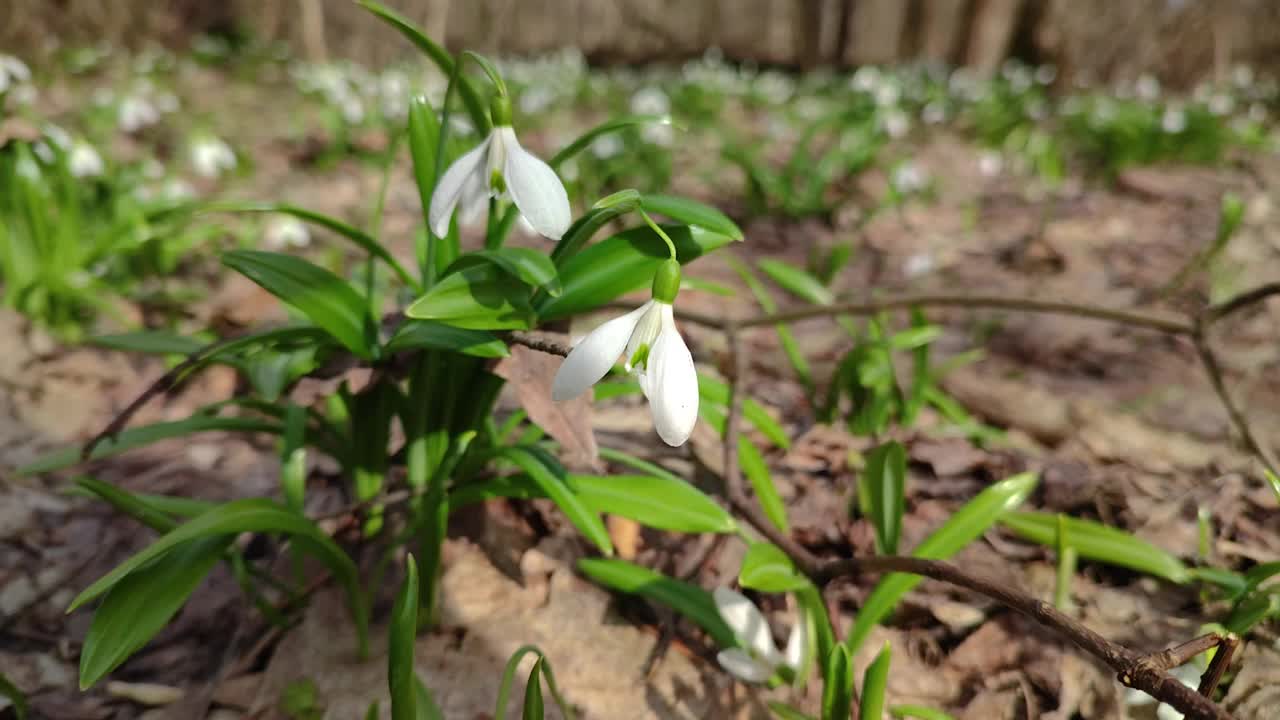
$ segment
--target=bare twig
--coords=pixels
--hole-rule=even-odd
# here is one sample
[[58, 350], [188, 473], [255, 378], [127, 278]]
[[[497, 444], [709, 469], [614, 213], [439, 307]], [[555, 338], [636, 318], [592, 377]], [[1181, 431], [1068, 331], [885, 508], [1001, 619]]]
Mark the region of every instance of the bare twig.
[[1226, 386], [1221, 367], [1216, 355], [1208, 340], [1208, 320], [1197, 322], [1196, 331], [1192, 337], [1198, 355], [1212, 386], [1227, 414], [1231, 423], [1249, 451], [1253, 453], [1272, 474], [1280, 474], [1280, 467], [1271, 451], [1257, 439], [1244, 413], [1239, 409]]
[[1240, 643], [1240, 638], [1234, 634], [1229, 634], [1220, 638], [1217, 651], [1214, 655], [1208, 667], [1201, 678], [1197, 691], [1200, 695], [1211, 699], [1226, 670], [1229, 666]]
[[1220, 635], [1213, 632], [1199, 637], [1166, 650], [1148, 654], [1145, 659], [1148, 664], [1161, 670], [1168, 670], [1183, 665], [1199, 654], [1220, 644], [1224, 638]]
[[1272, 282], [1241, 293], [1223, 302], [1211, 306], [1204, 312], [1208, 322], [1216, 322], [1237, 311], [1258, 303], [1272, 296], [1280, 294], [1280, 282]]

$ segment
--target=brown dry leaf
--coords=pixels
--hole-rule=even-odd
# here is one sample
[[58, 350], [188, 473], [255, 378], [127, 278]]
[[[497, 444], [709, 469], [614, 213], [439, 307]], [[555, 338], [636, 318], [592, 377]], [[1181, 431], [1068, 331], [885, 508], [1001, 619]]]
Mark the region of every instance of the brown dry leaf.
[[598, 450], [592, 425], [592, 396], [585, 393], [577, 398], [562, 402], [554, 402], [551, 398], [552, 382], [562, 360], [556, 356], [536, 351], [520, 345], [511, 345], [510, 356], [501, 360], [494, 368], [494, 373], [505, 379], [515, 388], [518, 400], [532, 421], [542, 428], [562, 446], [565, 464], [572, 468], [598, 470]]
[[1255, 641], [1248, 644], [1239, 658], [1239, 671], [1232, 683], [1223, 701], [1225, 708], [1240, 720], [1274, 720], [1276, 708], [1280, 706], [1280, 651], [1268, 647], [1262, 642]]
[[625, 560], [633, 560], [637, 553], [641, 542], [640, 525], [636, 521], [616, 515], [607, 515], [606, 522], [609, 534], [619, 557]]
[[1215, 448], [1185, 435], [1156, 429], [1130, 414], [1109, 411], [1093, 404], [1080, 402], [1073, 405], [1071, 414], [1079, 427], [1079, 437], [1082, 443], [1101, 460], [1125, 462], [1152, 473], [1169, 474], [1179, 470], [1194, 470], [1206, 467], [1215, 461], [1221, 453]]
[[909, 453], [911, 459], [929, 464], [938, 476], [950, 476], [967, 474], [987, 463], [991, 454], [963, 439], [952, 438], [939, 440], [923, 439], [910, 444]]

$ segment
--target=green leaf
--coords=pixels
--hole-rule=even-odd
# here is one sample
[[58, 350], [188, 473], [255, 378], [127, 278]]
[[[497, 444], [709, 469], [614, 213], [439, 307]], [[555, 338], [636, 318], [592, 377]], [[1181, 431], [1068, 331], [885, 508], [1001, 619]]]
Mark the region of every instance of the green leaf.
[[[663, 240], [648, 225], [630, 229], [585, 248], [565, 261], [558, 272], [564, 291], [559, 297], [543, 297], [537, 308], [539, 318], [544, 322], [592, 310], [629, 292], [648, 286], [659, 264], [669, 257], [669, 252]], [[732, 241], [731, 237], [695, 227], [676, 225], [665, 225], [661, 228], [670, 236], [676, 247], [679, 261], [685, 264]]]
[[425, 684], [415, 675], [414, 679], [416, 702], [417, 720], [444, 720], [444, 716], [432, 694]]
[[670, 195], [646, 194], [641, 201], [641, 205], [646, 211], [663, 215], [676, 222], [698, 227], [729, 237], [736, 241], [745, 240], [741, 230], [731, 219], [718, 209], [690, 199]]
[[300, 312], [335, 338], [342, 345], [362, 359], [371, 359], [375, 356], [377, 339], [376, 330], [366, 302], [351, 286], [332, 272], [295, 256], [252, 250], [236, 250], [223, 255], [223, 263], [242, 274]]
[[778, 593], [797, 591], [810, 586], [808, 578], [798, 571], [789, 557], [778, 548], [770, 543], [761, 542], [750, 545], [744, 557], [739, 576], [739, 582], [743, 587], [766, 592]]
[[[921, 543], [911, 555], [919, 558], [938, 559], [948, 558], [981, 535], [1003, 515], [1026, 500], [1039, 481], [1035, 473], [1022, 473], [991, 485], [959, 509], [940, 527]], [[855, 653], [872, 629], [893, 610], [899, 599], [917, 585], [923, 579], [918, 576], [900, 573], [891, 573], [879, 582], [862, 606], [845, 642], [851, 652]]]
[[1269, 593], [1256, 593], [1246, 597], [1233, 608], [1223, 624], [1228, 631], [1241, 636], [1245, 635], [1251, 628], [1260, 622], [1273, 617], [1280, 617], [1280, 595]]
[[864, 674], [862, 692], [860, 698], [859, 718], [877, 719], [882, 718], [885, 701], [885, 695], [890, 663], [891, 648], [887, 641], [883, 648], [866, 670]]
[[613, 547], [607, 531], [597, 512], [588, 506], [567, 484], [564, 470], [551, 457], [538, 454], [526, 447], [502, 447], [495, 452], [495, 456], [511, 461], [528, 475], [543, 493], [555, 503], [575, 527], [605, 555], [612, 555]]
[[111, 585], [94, 616], [81, 653], [79, 673], [81, 690], [86, 690], [132, 655], [165, 626], [222, 556], [235, 535], [225, 533], [207, 537], [202, 537], [175, 544], [157, 556], [145, 566], [133, 570]]
[[566, 260], [574, 255], [602, 228], [614, 220], [635, 210], [639, 205], [641, 194], [634, 190], [624, 190], [600, 201], [576, 220], [572, 224], [553, 248], [551, 258], [557, 267], [561, 267]]
[[896, 555], [901, 531], [902, 518], [904, 514], [906, 455], [903, 446], [894, 440], [874, 448], [868, 452], [865, 471], [862, 480], [865, 485], [869, 504], [870, 518], [874, 527], [878, 553], [886, 555]]
[[541, 669], [545, 658], [540, 656], [536, 661], [528, 677], [522, 712], [522, 720], [544, 720], [544, 709], [541, 688]]
[[527, 287], [513, 280], [508, 274], [489, 263], [467, 267], [446, 276], [408, 308], [404, 313], [411, 318], [439, 321], [459, 328], [481, 330], [512, 329], [527, 329], [533, 325], [533, 313], [528, 301], [529, 293]]
[[609, 559], [582, 558], [577, 563], [579, 571], [595, 582], [620, 592], [638, 595], [676, 610], [709, 633], [719, 646], [726, 648], [736, 646], [737, 642], [732, 631], [721, 617], [711, 594], [699, 587], [672, 578], [644, 567], [623, 560]]
[[1257, 588], [1263, 583], [1273, 577], [1280, 575], [1280, 561], [1270, 561], [1272, 562], [1261, 563], [1251, 568], [1244, 573], [1244, 578], [1248, 590], [1252, 590]]
[[738, 456], [742, 472], [752, 486], [756, 498], [766, 516], [782, 533], [790, 533], [785, 504], [782, 500], [772, 479], [771, 473], [760, 451], [748, 437], [739, 437]]
[[1265, 478], [1272, 489], [1278, 502], [1280, 502], [1280, 477], [1270, 470], [1264, 468], [1263, 472]]
[[912, 705], [899, 705], [894, 706], [889, 709], [890, 714], [895, 718], [913, 718], [917, 720], [954, 720], [951, 716], [941, 711], [924, 706]]
[[493, 334], [485, 331], [463, 329], [439, 322], [420, 320], [407, 320], [401, 324], [386, 345], [386, 352], [393, 353], [409, 350], [419, 350], [428, 349], [458, 352], [477, 357], [492, 358], [505, 357], [509, 355], [508, 347]]
[[663, 476], [623, 475], [603, 476], [570, 474], [565, 478], [569, 487], [591, 510], [627, 517], [649, 527], [687, 533], [728, 533], [737, 531], [737, 524], [725, 509], [695, 487], [683, 480]]
[[785, 290], [808, 302], [821, 305], [828, 305], [833, 303], [835, 299], [834, 294], [817, 278], [805, 271], [778, 260], [764, 259], [757, 263], [759, 268]]
[[854, 669], [850, 653], [845, 645], [836, 645], [826, 666], [822, 699], [822, 720], [848, 720], [851, 716]]
[[[1189, 582], [1191, 576], [1186, 566], [1174, 556], [1126, 532], [1091, 521], [1074, 518], [1064, 518], [1065, 529], [1070, 539], [1070, 543], [1081, 557], [1118, 566], [1153, 575], [1179, 584]], [[1058, 521], [1057, 514], [1036, 512], [1007, 513], [1000, 522], [1022, 538], [1050, 547], [1054, 547]]]
[[[90, 459], [94, 460], [108, 457], [163, 440], [209, 431], [252, 432], [281, 433], [281, 427], [277, 424], [258, 419], [197, 415], [183, 420], [159, 423], [125, 430], [115, 437], [106, 439], [95, 446]], [[17, 471], [20, 476], [49, 472], [76, 465], [81, 462], [81, 446], [73, 446], [55, 451], [40, 457]]]
[[[372, 12], [400, 32], [434, 62], [445, 77], [453, 76], [456, 60], [448, 51], [433, 41], [419, 28], [394, 10], [372, 0], [358, 0], [360, 5]], [[482, 135], [489, 131], [490, 123], [485, 104], [477, 90], [467, 77], [458, 75], [458, 87], [473, 125]]]
[[771, 700], [766, 703], [769, 708], [776, 716], [782, 720], [815, 720], [814, 718], [790, 706], [779, 701]]
[[551, 296], [559, 296], [561, 289], [555, 265], [546, 254], [530, 248], [502, 247], [469, 253], [458, 258], [446, 272], [487, 262], [516, 278], [529, 286], [544, 288]]
[[168, 532], [178, 525], [177, 521], [150, 503], [138, 496], [108, 483], [89, 477], [81, 477], [76, 480], [76, 485], [91, 494], [109, 503], [112, 507], [160, 533]]
[[[780, 322], [774, 326], [781, 345], [798, 379], [804, 387], [812, 403], [815, 391], [811, 368], [789, 325]], [[777, 303], [769, 290], [746, 264], [729, 254], [726, 258], [730, 266], [742, 279], [764, 312], [771, 313], [777, 312]]]
[[[790, 441], [785, 430], [768, 412], [762, 405], [749, 397], [744, 399], [742, 407], [742, 417], [778, 447], [785, 449], [790, 449]], [[699, 393], [702, 398], [727, 408], [729, 400], [729, 387], [724, 382], [703, 373], [699, 373]]]
[[524, 645], [517, 649], [508, 660], [504, 670], [499, 690], [494, 718], [505, 718], [509, 695], [514, 678], [520, 662], [525, 655], [532, 653], [536, 655], [546, 677], [548, 688], [561, 710], [566, 720], [573, 720], [574, 716], [572, 708], [564, 699], [559, 691], [549, 662], [542, 651], [533, 645]]
[[208, 211], [217, 211], [241, 213], [271, 213], [289, 215], [299, 220], [319, 226], [345, 238], [362, 250], [386, 264], [399, 278], [405, 285], [415, 288], [419, 286], [416, 281], [390, 251], [369, 234], [347, 223], [327, 215], [301, 207], [285, 203], [239, 202], [215, 203], [208, 207]]
[[127, 576], [178, 546], [191, 540], [247, 532], [276, 532], [289, 535], [293, 543], [316, 556], [333, 574], [346, 591], [356, 625], [361, 656], [367, 651], [367, 613], [356, 566], [340, 547], [311, 521], [269, 500], [255, 498], [230, 501], [206, 512], [162, 536], [145, 549], [129, 558], [80, 593], [68, 607], [69, 612], [102, 595]]
[[548, 163], [552, 168], [558, 171], [559, 166], [589, 146], [599, 137], [630, 127], [648, 124], [671, 124], [669, 116], [647, 115], [629, 115], [610, 119], [588, 130], [552, 157]]
[[207, 343], [190, 337], [164, 331], [153, 330], [94, 336], [86, 339], [86, 344], [109, 349], [140, 353], [187, 356], [197, 353], [206, 347]]
[[416, 720], [418, 715], [417, 706], [418, 685], [414, 671], [414, 651], [416, 640], [419, 609], [418, 595], [419, 583], [417, 565], [412, 554], [408, 554], [406, 560], [406, 574], [396, 598], [390, 619], [388, 659], [388, 682], [390, 694], [392, 720]]
[[26, 720], [29, 715], [29, 706], [25, 694], [4, 675], [4, 673], [0, 672], [0, 695], [8, 698], [12, 704], [14, 711], [15, 720]]

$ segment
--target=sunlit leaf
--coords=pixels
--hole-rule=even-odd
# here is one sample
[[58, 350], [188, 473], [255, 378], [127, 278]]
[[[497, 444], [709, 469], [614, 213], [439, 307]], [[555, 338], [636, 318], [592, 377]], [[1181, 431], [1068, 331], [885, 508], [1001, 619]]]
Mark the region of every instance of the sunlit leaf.
[[205, 348], [208, 344], [197, 339], [161, 330], [148, 330], [124, 333], [94, 336], [86, 339], [87, 344], [109, 349], [152, 354], [177, 355], [189, 355], [194, 354]]
[[866, 466], [862, 479], [867, 495], [870, 519], [875, 530], [877, 549], [881, 554], [892, 555], [897, 553], [905, 500], [905, 485], [906, 455], [903, 446], [894, 440], [871, 449], [866, 455]]
[[641, 201], [641, 205], [646, 211], [663, 215], [676, 222], [699, 227], [731, 238], [736, 241], [741, 241], [745, 238], [740, 228], [727, 216], [717, 208], [686, 198], [668, 195], [646, 194]]
[[789, 526], [785, 505], [777, 489], [768, 466], [756, 445], [748, 437], [740, 437], [738, 451], [739, 463], [743, 474], [751, 485], [757, 501], [768, 519], [783, 533], [789, 533]]
[[954, 720], [951, 716], [941, 711], [924, 706], [912, 705], [900, 705], [890, 707], [889, 712], [894, 718], [899, 718], [921, 720]]
[[533, 324], [533, 314], [529, 302], [529, 289], [506, 273], [493, 265], [483, 264], [463, 268], [444, 277], [430, 290], [411, 305], [404, 313], [411, 318], [437, 321], [460, 328], [477, 330], [526, 329]]
[[553, 296], [559, 295], [561, 290], [555, 266], [544, 252], [527, 248], [503, 247], [468, 253], [458, 258], [446, 272], [481, 263], [490, 263], [529, 286], [543, 288]]
[[882, 718], [884, 708], [891, 653], [890, 645], [886, 642], [884, 646], [864, 673], [863, 685], [859, 703], [860, 710], [859, 718]]
[[739, 575], [739, 582], [743, 587], [766, 592], [780, 593], [800, 590], [810, 586], [808, 578], [798, 571], [791, 559], [777, 547], [769, 543], [759, 542], [750, 545], [744, 557]]
[[544, 707], [541, 688], [541, 670], [544, 661], [544, 657], [538, 657], [528, 677], [522, 712], [522, 720], [544, 720]]
[[654, 115], [632, 115], [612, 118], [586, 131], [564, 148], [555, 154], [548, 162], [552, 168], [558, 170], [559, 166], [589, 146], [599, 137], [631, 127], [652, 124], [670, 124], [671, 120], [668, 116]]
[[406, 556], [406, 574], [396, 598], [390, 619], [388, 657], [388, 681], [391, 703], [391, 720], [414, 720], [418, 717], [417, 704], [418, 685], [414, 671], [414, 651], [416, 640], [419, 609], [419, 582], [417, 566], [413, 554]]
[[734, 634], [721, 617], [711, 594], [698, 586], [683, 582], [641, 566], [623, 560], [611, 559], [583, 558], [577, 562], [578, 570], [595, 582], [618, 591], [638, 595], [672, 608], [708, 632], [719, 646], [727, 648], [737, 644]]
[[734, 532], [738, 526], [726, 510], [692, 485], [682, 480], [655, 475], [613, 475], [607, 476], [570, 474], [565, 477], [569, 487], [590, 509], [629, 518], [649, 527], [688, 533], [717, 533]]
[[843, 645], [836, 645], [826, 666], [822, 698], [822, 720], [846, 720], [851, 717], [854, 670], [851, 655], [847, 647]]
[[808, 302], [821, 305], [826, 305], [834, 303], [834, 294], [817, 278], [803, 270], [778, 260], [766, 259], [758, 261], [758, 267], [779, 285], [787, 291]]
[[[1087, 520], [1065, 517], [1063, 521], [1071, 544], [1081, 557], [1122, 567], [1157, 576], [1176, 583], [1187, 583], [1191, 578], [1188, 568], [1173, 555], [1124, 531]], [[1005, 514], [1000, 523], [1027, 540], [1051, 547], [1055, 546], [1058, 518], [1057, 514], [1036, 512], [1018, 512]]]
[[564, 471], [554, 459], [526, 447], [511, 446], [497, 449], [494, 455], [514, 463], [529, 476], [541, 491], [555, 503], [575, 527], [605, 555], [612, 555], [613, 547], [609, 535], [598, 513], [587, 505], [584, 500], [571, 490]]
[[453, 351], [477, 357], [493, 358], [506, 357], [509, 353], [507, 346], [493, 334], [485, 331], [459, 328], [441, 322], [409, 319], [401, 324], [386, 345], [387, 352], [393, 353], [408, 350], [420, 350], [427, 349]]

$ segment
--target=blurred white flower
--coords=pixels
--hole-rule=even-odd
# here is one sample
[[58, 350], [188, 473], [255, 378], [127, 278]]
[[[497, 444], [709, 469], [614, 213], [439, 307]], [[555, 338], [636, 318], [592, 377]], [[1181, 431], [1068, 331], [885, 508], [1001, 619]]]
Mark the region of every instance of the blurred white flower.
[[1216, 93], [1208, 100], [1208, 108], [1211, 113], [1217, 116], [1224, 116], [1228, 115], [1234, 110], [1235, 102], [1231, 96], [1225, 93]]
[[641, 136], [646, 142], [663, 147], [669, 147], [672, 143], [674, 139], [674, 132], [672, 126], [668, 123], [649, 123], [644, 125], [641, 131]]
[[850, 87], [855, 91], [871, 94], [880, 82], [880, 72], [875, 66], [867, 65], [859, 67], [850, 80]]
[[630, 100], [630, 108], [632, 113], [643, 115], [665, 115], [670, 112], [670, 99], [662, 89], [650, 86], [642, 88], [634, 93]]
[[1250, 105], [1247, 114], [1248, 120], [1256, 124], [1263, 124], [1267, 121], [1268, 113], [1264, 104], [1255, 102]]
[[55, 124], [49, 123], [42, 128], [42, 133], [45, 138], [60, 149], [66, 151], [71, 148], [73, 141], [69, 133], [61, 127]]
[[877, 106], [884, 108], [893, 107], [897, 105], [901, 97], [901, 88], [897, 80], [891, 77], [884, 77], [874, 90], [874, 100]]
[[30, 84], [23, 84], [13, 88], [10, 95], [17, 105], [30, 105], [34, 103], [38, 96], [36, 88]]
[[399, 119], [407, 116], [409, 95], [410, 91], [408, 78], [401, 72], [396, 70], [388, 70], [379, 77], [378, 90], [381, 101], [381, 111], [386, 118]]
[[1161, 91], [1159, 80], [1152, 75], [1143, 73], [1137, 80], [1135, 86], [1135, 93], [1139, 99], [1148, 102], [1154, 102], [1159, 98]]
[[915, 278], [929, 273], [935, 268], [936, 262], [933, 254], [926, 252], [919, 252], [908, 256], [904, 262], [903, 267], [903, 274], [908, 278]]
[[921, 118], [924, 123], [930, 125], [940, 124], [946, 120], [946, 109], [941, 101], [935, 100], [925, 105], [921, 112]]
[[120, 104], [117, 111], [117, 121], [121, 130], [126, 133], [134, 133], [159, 121], [160, 116], [158, 110], [147, 98], [137, 94], [126, 97]]
[[41, 172], [39, 167], [34, 158], [28, 154], [22, 154], [19, 157], [15, 166], [15, 172], [21, 177], [33, 182], [38, 182], [41, 178]]
[[1178, 134], [1184, 131], [1187, 126], [1187, 119], [1185, 110], [1180, 105], [1170, 105], [1165, 110], [1161, 119], [1161, 129], [1168, 134]]
[[340, 108], [343, 119], [348, 125], [359, 125], [365, 120], [365, 111], [364, 106], [360, 98], [354, 95], [349, 95], [344, 98], [340, 104]]
[[1057, 67], [1051, 64], [1045, 64], [1036, 68], [1034, 76], [1036, 83], [1042, 86], [1049, 86], [1056, 80], [1057, 74]]
[[272, 218], [266, 227], [264, 233], [264, 245], [268, 250], [279, 251], [291, 248], [301, 248], [309, 246], [311, 239], [307, 225], [295, 217], [288, 215], [280, 215]]
[[190, 161], [195, 172], [202, 177], [214, 179], [221, 175], [226, 171], [234, 170], [238, 164], [235, 154], [227, 143], [219, 138], [210, 136], [203, 136], [192, 142], [190, 149]]
[[30, 82], [31, 74], [27, 65], [15, 56], [0, 54], [0, 94], [10, 89]]
[[713, 598], [720, 615], [743, 647], [726, 649], [717, 654], [717, 660], [726, 671], [745, 682], [766, 683], [780, 667], [787, 667], [796, 673], [801, 672], [809, 649], [810, 640], [809, 623], [802, 613], [791, 632], [785, 650], [779, 653], [767, 621], [758, 608], [742, 594], [728, 588], [718, 587], [713, 592]]
[[896, 191], [902, 194], [909, 194], [918, 192], [924, 189], [928, 182], [928, 175], [916, 163], [909, 161], [900, 164], [892, 171], [891, 182]]
[[1026, 112], [1028, 117], [1034, 120], [1038, 121], [1046, 119], [1049, 113], [1047, 102], [1042, 98], [1037, 97], [1030, 100], [1026, 106]]
[[517, 105], [522, 113], [528, 115], [538, 114], [550, 107], [555, 98], [554, 93], [548, 88], [541, 86], [534, 86], [523, 91], [518, 97]]
[[980, 156], [978, 160], [978, 168], [981, 175], [988, 178], [992, 178], [1000, 175], [1004, 167], [1004, 161], [1003, 157], [999, 152], [993, 151], [985, 151]]
[[173, 113], [180, 109], [180, 102], [177, 96], [171, 92], [163, 92], [155, 97], [155, 106], [160, 113], [167, 114]]
[[49, 144], [43, 141], [37, 141], [32, 147], [34, 153], [41, 162], [47, 165], [51, 165], [56, 161], [56, 157]]
[[1235, 86], [1242, 89], [1246, 89], [1252, 86], [1255, 80], [1255, 76], [1252, 66], [1241, 64], [1235, 66], [1232, 71], [1232, 81]]
[[68, 156], [68, 169], [73, 177], [80, 178], [98, 177], [104, 173], [105, 167], [102, 157], [93, 146], [80, 140], [74, 144]]
[[623, 141], [615, 134], [610, 133], [598, 137], [591, 143], [590, 148], [592, 154], [601, 159], [608, 159], [617, 156], [624, 149]]
[[881, 123], [884, 130], [891, 138], [896, 139], [902, 138], [910, 131], [911, 123], [910, 117], [903, 111], [895, 109], [885, 113], [881, 118]]
[[195, 190], [190, 184], [181, 179], [176, 178], [170, 180], [163, 185], [159, 194], [162, 199], [170, 201], [177, 201], [190, 199], [195, 197]]

